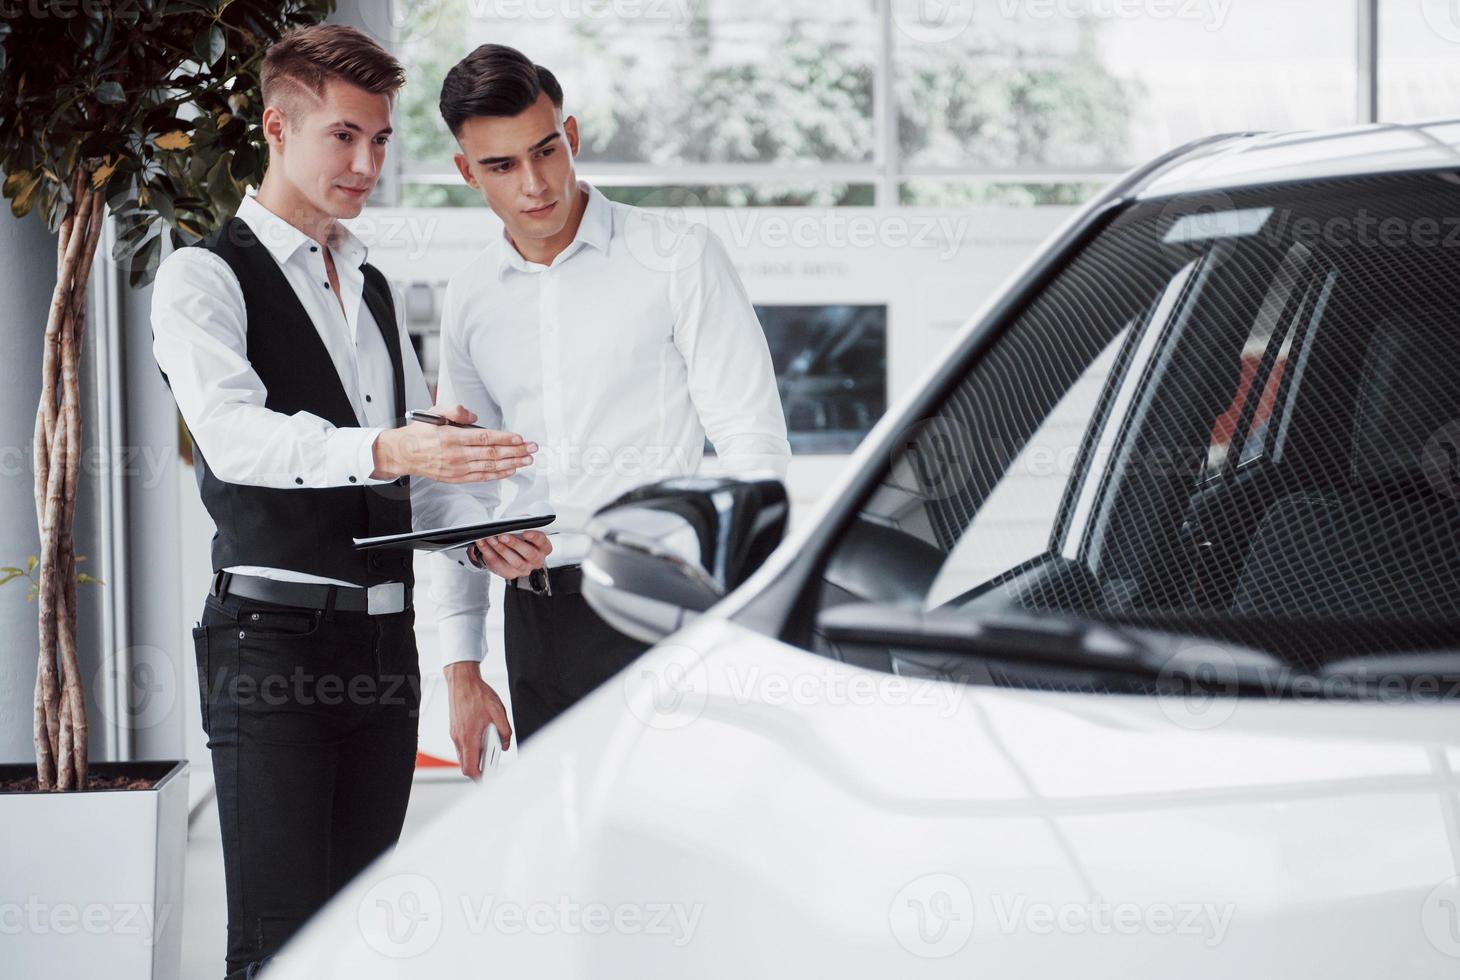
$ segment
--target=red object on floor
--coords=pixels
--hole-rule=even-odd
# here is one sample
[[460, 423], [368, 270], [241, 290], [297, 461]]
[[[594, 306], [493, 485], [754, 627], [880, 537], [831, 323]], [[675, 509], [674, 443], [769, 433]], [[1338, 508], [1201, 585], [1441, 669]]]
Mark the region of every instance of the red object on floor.
[[416, 755], [415, 767], [419, 769], [424, 768], [456, 768], [456, 762], [450, 761], [425, 753], [418, 751]]

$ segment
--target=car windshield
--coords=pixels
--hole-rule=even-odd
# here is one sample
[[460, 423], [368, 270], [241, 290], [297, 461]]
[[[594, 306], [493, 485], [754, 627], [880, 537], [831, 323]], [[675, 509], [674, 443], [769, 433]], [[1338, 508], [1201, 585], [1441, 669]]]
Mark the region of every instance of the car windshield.
[[1293, 670], [1316, 673], [1338, 661], [1405, 651], [1460, 649], [1460, 179], [1449, 172], [1306, 183], [1139, 202], [1121, 212], [1071, 258], [976, 358], [936, 411], [904, 431], [878, 485], [828, 560], [821, 585], [820, 609], [861, 602], [932, 615], [1065, 617], [1215, 640], [1270, 653]]

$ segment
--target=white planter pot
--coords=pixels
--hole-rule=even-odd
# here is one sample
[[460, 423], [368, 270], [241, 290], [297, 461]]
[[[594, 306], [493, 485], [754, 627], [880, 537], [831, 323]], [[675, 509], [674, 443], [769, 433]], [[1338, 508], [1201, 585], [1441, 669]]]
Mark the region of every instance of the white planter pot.
[[[89, 770], [99, 775], [142, 776], [158, 780], [152, 789], [56, 793], [0, 793], [0, 940], [6, 977], [106, 977], [121, 980], [175, 980], [180, 974], [184, 874], [188, 813], [187, 761], [92, 763]], [[0, 766], [0, 778], [34, 776], [34, 763]]]

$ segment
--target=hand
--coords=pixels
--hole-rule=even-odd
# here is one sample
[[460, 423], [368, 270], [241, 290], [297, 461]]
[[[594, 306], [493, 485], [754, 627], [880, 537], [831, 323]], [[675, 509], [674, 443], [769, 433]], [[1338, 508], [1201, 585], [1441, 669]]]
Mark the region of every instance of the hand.
[[462, 773], [473, 780], [478, 780], [482, 775], [483, 741], [488, 724], [496, 723], [502, 751], [509, 749], [512, 734], [505, 707], [497, 694], [481, 677], [479, 664], [473, 660], [447, 664], [444, 671], [449, 691], [450, 732], [457, 754]]
[[552, 545], [547, 535], [539, 531], [526, 531], [521, 534], [509, 533], [481, 539], [475, 543], [483, 561], [490, 571], [506, 580], [527, 575], [533, 569], [545, 567], [547, 556], [552, 552]]
[[[438, 426], [415, 421], [404, 427], [382, 431], [374, 444], [375, 479], [390, 480], [403, 475], [416, 475], [447, 483], [464, 483], [504, 479], [530, 463], [537, 444], [525, 442], [519, 434], [494, 430]], [[452, 409], [434, 408], [432, 412], [453, 421], [471, 424], [477, 417], [459, 404]]]

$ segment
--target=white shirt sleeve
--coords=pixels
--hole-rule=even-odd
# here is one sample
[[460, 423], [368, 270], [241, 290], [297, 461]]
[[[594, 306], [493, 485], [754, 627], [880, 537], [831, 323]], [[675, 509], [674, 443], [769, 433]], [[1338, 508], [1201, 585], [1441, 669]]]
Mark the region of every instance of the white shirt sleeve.
[[790, 449], [768, 344], [748, 296], [723, 245], [710, 229], [700, 226], [684, 237], [685, 247], [699, 249], [699, 259], [686, 263], [672, 274], [671, 295], [674, 311], [674, 341], [686, 364], [690, 396], [725, 472], [730, 475], [756, 470], [771, 470], [784, 480], [789, 465]]
[[[435, 556], [431, 572], [431, 595], [437, 610], [442, 666], [459, 661], [482, 661], [486, 652], [486, 618], [489, 606], [489, 574], [469, 564], [462, 549]], [[476, 424], [495, 429], [503, 428], [502, 410], [486, 389], [472, 361], [455, 301], [453, 285], [449, 282], [443, 298], [439, 376], [437, 402], [445, 407], [461, 404], [478, 415]], [[464, 485], [460, 489], [472, 499], [485, 521], [494, 518], [500, 502], [500, 480]]]
[[242, 290], [234, 274], [221, 258], [201, 248], [180, 248], [160, 265], [153, 289], [151, 311], [154, 357], [165, 375], [189, 432], [216, 477], [229, 483], [283, 489], [333, 487], [387, 482], [373, 479], [373, 446], [380, 428], [339, 428], [313, 413], [282, 414], [266, 408], [267, 390], [247, 359], [247, 321]]

